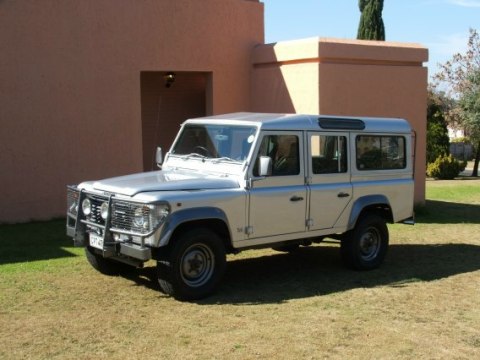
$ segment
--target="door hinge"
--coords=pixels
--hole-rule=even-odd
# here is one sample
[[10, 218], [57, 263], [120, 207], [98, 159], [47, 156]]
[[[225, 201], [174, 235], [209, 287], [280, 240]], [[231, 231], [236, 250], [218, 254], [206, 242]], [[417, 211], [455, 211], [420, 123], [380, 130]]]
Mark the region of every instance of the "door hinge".
[[308, 229], [309, 228], [313, 227], [314, 223], [314, 220], [310, 218], [311, 219], [307, 219], [306, 221], [306, 225]]
[[245, 234], [250, 235], [253, 233], [253, 227], [251, 226], [246, 226], [245, 229]]

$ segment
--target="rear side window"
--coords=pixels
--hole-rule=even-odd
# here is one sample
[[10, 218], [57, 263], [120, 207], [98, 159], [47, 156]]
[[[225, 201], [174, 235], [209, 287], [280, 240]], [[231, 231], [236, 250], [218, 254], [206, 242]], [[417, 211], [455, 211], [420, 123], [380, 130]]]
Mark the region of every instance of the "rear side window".
[[312, 173], [317, 174], [345, 173], [347, 170], [347, 156], [346, 137], [340, 136], [312, 135], [310, 139], [311, 149]]
[[406, 145], [405, 138], [401, 136], [381, 136], [361, 135], [356, 137], [356, 164], [358, 170], [381, 170], [402, 169], [406, 168]]

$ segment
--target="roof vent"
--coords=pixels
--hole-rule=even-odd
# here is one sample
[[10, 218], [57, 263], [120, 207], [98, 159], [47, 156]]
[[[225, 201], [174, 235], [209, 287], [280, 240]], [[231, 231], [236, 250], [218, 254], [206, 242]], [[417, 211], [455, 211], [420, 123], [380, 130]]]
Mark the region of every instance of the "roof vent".
[[319, 117], [318, 122], [319, 126], [324, 129], [335, 130], [365, 130], [365, 122], [359, 119], [343, 118], [333, 118]]

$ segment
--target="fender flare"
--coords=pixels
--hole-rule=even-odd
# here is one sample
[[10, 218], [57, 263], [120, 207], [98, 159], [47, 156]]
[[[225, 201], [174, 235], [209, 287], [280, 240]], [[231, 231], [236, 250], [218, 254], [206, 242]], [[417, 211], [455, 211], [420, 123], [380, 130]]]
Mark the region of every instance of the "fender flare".
[[374, 205], [387, 207], [391, 209], [390, 203], [385, 195], [376, 194], [378, 195], [368, 195], [358, 198], [353, 204], [348, 223], [347, 230], [351, 230], [354, 228], [357, 221], [360, 215], [365, 208]]
[[197, 207], [177, 211], [171, 214], [164, 225], [160, 234], [158, 246], [161, 247], [168, 245], [175, 230], [184, 223], [192, 221], [205, 220], [220, 220], [225, 224], [230, 234], [230, 227], [226, 215], [223, 210], [215, 207]]

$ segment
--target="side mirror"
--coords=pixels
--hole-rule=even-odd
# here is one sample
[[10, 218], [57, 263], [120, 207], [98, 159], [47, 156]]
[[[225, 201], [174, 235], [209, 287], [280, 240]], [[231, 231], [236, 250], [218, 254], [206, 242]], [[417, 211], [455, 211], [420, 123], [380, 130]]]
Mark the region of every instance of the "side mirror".
[[260, 156], [259, 161], [259, 176], [271, 176], [272, 172], [272, 158], [267, 156]]
[[163, 156], [161, 147], [157, 147], [156, 152], [156, 163], [159, 168], [161, 168], [163, 161]]

